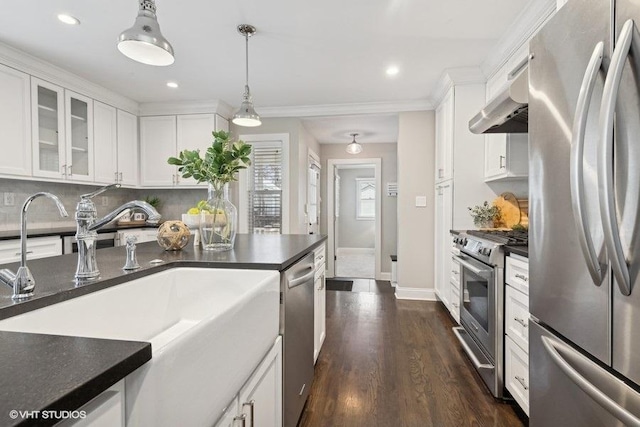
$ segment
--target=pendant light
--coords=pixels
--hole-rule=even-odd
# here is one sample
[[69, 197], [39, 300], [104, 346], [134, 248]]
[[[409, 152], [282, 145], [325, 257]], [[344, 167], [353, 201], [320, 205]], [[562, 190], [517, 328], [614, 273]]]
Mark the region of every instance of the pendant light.
[[356, 133], [352, 133], [350, 134], [353, 138], [353, 142], [349, 143], [346, 149], [346, 152], [350, 154], [358, 154], [362, 152], [362, 148], [361, 144], [357, 143], [355, 138], [360, 134]]
[[254, 108], [250, 91], [249, 86], [248, 43], [249, 37], [255, 34], [256, 29], [253, 25], [243, 24], [237, 27], [238, 32], [245, 37], [246, 75], [245, 92], [244, 90], [243, 100], [239, 109], [234, 115], [231, 122], [239, 126], [252, 127], [261, 126], [261, 120]]
[[156, 6], [154, 0], [139, 0], [139, 10], [133, 26], [120, 34], [118, 41], [118, 50], [123, 54], [131, 59], [144, 64], [158, 66], [164, 66], [171, 65], [174, 61], [174, 54], [172, 46], [164, 37], [161, 33], [156, 14]]

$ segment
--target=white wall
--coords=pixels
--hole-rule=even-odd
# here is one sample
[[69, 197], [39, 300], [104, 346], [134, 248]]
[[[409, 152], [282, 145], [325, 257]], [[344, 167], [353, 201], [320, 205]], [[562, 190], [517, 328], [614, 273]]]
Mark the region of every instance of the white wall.
[[356, 178], [369, 178], [373, 179], [375, 176], [375, 168], [341, 169], [337, 170], [340, 177], [340, 215], [338, 219], [339, 225], [339, 231], [336, 237], [336, 244], [337, 248], [375, 248], [375, 220], [357, 220], [357, 183]]
[[[434, 202], [435, 135], [435, 111], [399, 113], [398, 159], [398, 263], [396, 296], [406, 298], [434, 298], [433, 272], [434, 268]], [[427, 207], [415, 207], [416, 196], [426, 197]]]
[[386, 182], [397, 182], [398, 167], [397, 162], [397, 143], [376, 143], [374, 144], [362, 144], [363, 150], [360, 154], [354, 155], [345, 152], [346, 144], [320, 144], [320, 153], [322, 169], [321, 174], [321, 197], [323, 201], [321, 205], [321, 234], [328, 234], [327, 215], [327, 191], [326, 187], [327, 177], [327, 164], [329, 159], [374, 158], [381, 158], [382, 180], [383, 187], [381, 204], [382, 216], [382, 233], [381, 272], [391, 272], [391, 266], [390, 255], [397, 254], [397, 230], [398, 226], [397, 213], [397, 198], [386, 196]]

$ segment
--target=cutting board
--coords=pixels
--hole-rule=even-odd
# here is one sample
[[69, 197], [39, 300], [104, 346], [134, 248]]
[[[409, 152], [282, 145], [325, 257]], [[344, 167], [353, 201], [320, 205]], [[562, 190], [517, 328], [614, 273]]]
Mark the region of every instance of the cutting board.
[[[515, 225], [521, 224], [522, 214], [520, 205], [518, 200], [513, 193], [505, 192], [495, 199], [493, 203], [496, 206], [500, 207], [500, 217], [498, 221], [496, 221], [496, 226], [502, 228], [502, 227], [510, 229]], [[527, 225], [528, 223], [528, 217], [527, 219]]]

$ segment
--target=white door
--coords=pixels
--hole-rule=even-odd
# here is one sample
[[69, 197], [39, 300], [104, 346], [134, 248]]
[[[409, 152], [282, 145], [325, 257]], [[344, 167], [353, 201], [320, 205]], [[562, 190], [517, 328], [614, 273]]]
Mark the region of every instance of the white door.
[[0, 173], [13, 175], [30, 176], [32, 168], [31, 147], [32, 149], [31, 134], [30, 93], [29, 75], [22, 73], [11, 68], [0, 65], [0, 92], [2, 96], [2, 102], [0, 102], [0, 139], [4, 155], [0, 157]]
[[[204, 158], [206, 151], [213, 143], [213, 137], [212, 133], [215, 129], [216, 123], [216, 119], [215, 114], [193, 114], [189, 115], [177, 115], [177, 153], [186, 150], [199, 150], [201, 158]], [[178, 177], [178, 185], [192, 186], [197, 184], [193, 178], [185, 179]], [[207, 187], [206, 183], [200, 185]]]
[[34, 159], [33, 172], [34, 176], [49, 178], [65, 179], [66, 175], [65, 146], [64, 94], [62, 88], [42, 80], [32, 78], [31, 94], [32, 98], [32, 134]]
[[67, 180], [89, 182], [94, 181], [94, 147], [93, 108], [93, 100], [85, 96], [65, 90], [66, 154]]
[[137, 186], [139, 179], [138, 150], [138, 120], [136, 116], [125, 111], [117, 110], [117, 148], [118, 181], [125, 186]]
[[320, 212], [320, 164], [319, 160], [315, 154], [310, 153], [309, 158], [309, 164], [307, 180], [307, 201], [306, 208], [307, 222], [308, 226], [307, 231], [310, 234], [319, 234]]

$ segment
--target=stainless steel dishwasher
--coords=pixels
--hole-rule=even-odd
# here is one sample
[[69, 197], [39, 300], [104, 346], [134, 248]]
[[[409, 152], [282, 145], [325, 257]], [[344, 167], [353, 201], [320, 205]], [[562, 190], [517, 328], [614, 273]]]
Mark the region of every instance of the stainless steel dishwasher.
[[309, 393], [314, 373], [313, 353], [314, 345], [314, 256], [313, 251], [285, 271], [282, 277], [282, 303], [280, 327], [283, 338], [284, 352], [283, 365], [283, 415], [284, 427], [295, 427], [298, 421]]

